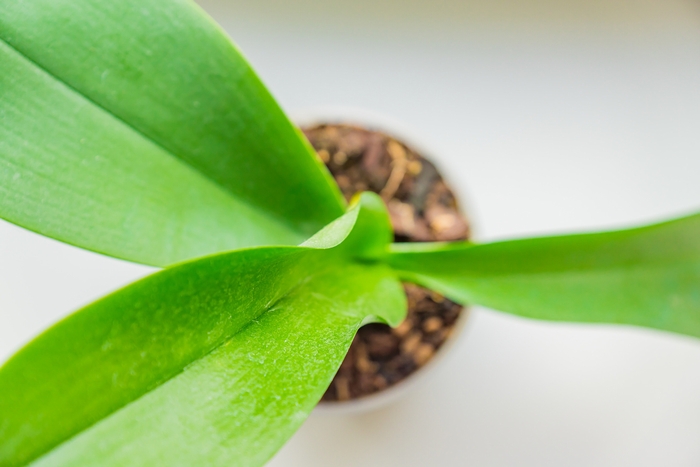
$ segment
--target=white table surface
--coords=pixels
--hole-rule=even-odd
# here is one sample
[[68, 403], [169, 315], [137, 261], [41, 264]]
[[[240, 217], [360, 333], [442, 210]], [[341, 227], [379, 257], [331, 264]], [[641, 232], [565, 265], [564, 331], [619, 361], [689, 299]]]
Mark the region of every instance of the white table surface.
[[[481, 240], [627, 226], [690, 212], [700, 207], [700, 2], [674, 0], [518, 1], [339, 0], [207, 0], [201, 2], [236, 40], [286, 109], [294, 113], [317, 107], [353, 107], [367, 109], [398, 121], [419, 140], [433, 148], [437, 161], [464, 199]], [[277, 467], [300, 466], [689, 466], [700, 466], [700, 343], [687, 338], [631, 328], [558, 324], [530, 321], [483, 309], [475, 309], [466, 334], [428, 380], [392, 406], [364, 415], [329, 416], [315, 413], [269, 465]], [[0, 359], [6, 358], [25, 341], [70, 311], [153, 270], [57, 243], [0, 222]]]

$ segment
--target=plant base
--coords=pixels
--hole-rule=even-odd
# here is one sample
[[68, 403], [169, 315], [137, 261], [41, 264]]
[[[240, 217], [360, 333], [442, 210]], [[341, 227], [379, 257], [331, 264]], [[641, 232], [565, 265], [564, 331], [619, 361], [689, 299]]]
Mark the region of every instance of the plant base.
[[[381, 195], [387, 205], [395, 233], [395, 242], [445, 241], [462, 240], [469, 238], [469, 224], [459, 208], [454, 195], [432, 163], [397, 139], [381, 132], [344, 124], [326, 124], [302, 128], [321, 159], [328, 167], [348, 200], [357, 192], [372, 191]], [[322, 400], [327, 403], [359, 399], [387, 389], [403, 381], [429, 362], [453, 332], [462, 307], [436, 293], [413, 284], [404, 284], [408, 300], [408, 318], [395, 329], [383, 324], [369, 324], [360, 329], [344, 361]]]

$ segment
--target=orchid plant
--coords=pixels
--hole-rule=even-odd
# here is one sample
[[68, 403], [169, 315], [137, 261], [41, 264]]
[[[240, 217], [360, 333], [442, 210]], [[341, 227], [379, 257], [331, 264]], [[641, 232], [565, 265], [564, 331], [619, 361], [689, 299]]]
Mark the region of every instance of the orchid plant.
[[371, 193], [361, 193], [346, 207], [338, 187], [301, 133], [294, 127], [226, 34], [190, 0], [10, 0], [0, 3], [0, 217], [35, 232], [95, 252], [163, 269], [74, 313], [30, 342], [0, 368], [0, 466], [159, 465], [259, 466], [265, 463], [305, 420], [334, 376], [359, 326], [372, 321], [398, 325], [407, 311], [401, 280], [421, 284], [458, 301], [537, 319], [636, 325], [700, 337], [700, 214], [649, 226], [613, 232], [515, 240], [488, 244], [456, 243], [392, 244], [392, 229], [382, 199]]

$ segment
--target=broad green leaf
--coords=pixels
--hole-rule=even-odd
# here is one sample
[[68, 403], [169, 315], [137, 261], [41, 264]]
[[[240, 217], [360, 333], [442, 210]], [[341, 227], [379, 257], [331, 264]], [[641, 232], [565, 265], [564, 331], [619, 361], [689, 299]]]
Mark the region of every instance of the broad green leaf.
[[[337, 230], [334, 238], [326, 231], [328, 250], [305, 247], [264, 247], [211, 256], [161, 271], [84, 308], [45, 332], [0, 368], [0, 465], [23, 465], [37, 459], [37, 465], [259, 465], [271, 456], [304, 420], [330, 382], [360, 324], [373, 319], [397, 324], [405, 313], [405, 299], [399, 282], [387, 266], [354, 263], [341, 243], [354, 235], [353, 227], [366, 215], [361, 203], [336, 222], [347, 227]], [[381, 235], [381, 229], [365, 233]]]
[[189, 0], [151, 0], [105, 1], [36, 0], [1, 2], [0, 8], [0, 217], [53, 238], [113, 256], [160, 266], [207, 254], [248, 246], [272, 244], [297, 244], [343, 213], [343, 202], [335, 184], [300, 133], [291, 124], [244, 59], [217, 25]]
[[392, 245], [393, 252], [387, 259], [403, 278], [423, 284], [463, 303], [474, 303], [526, 317], [563, 321], [630, 324], [670, 331], [700, 337], [700, 214], [651, 226], [622, 231], [509, 241], [481, 245], [459, 244]]
[[184, 259], [249, 245], [264, 244], [294, 244], [303, 240], [303, 236], [237, 199], [199, 173], [185, 165], [114, 117], [104, 112], [27, 61], [15, 51], [0, 42], [0, 200], [0, 215], [10, 221], [46, 235], [95, 251], [151, 265], [162, 266]]

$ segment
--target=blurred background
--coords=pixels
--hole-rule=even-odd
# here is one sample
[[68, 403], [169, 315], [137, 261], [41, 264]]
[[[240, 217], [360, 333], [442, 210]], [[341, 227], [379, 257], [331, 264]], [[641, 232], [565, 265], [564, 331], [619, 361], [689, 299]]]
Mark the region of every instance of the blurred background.
[[[700, 1], [686, 0], [200, 0], [201, 4], [236, 41], [285, 108], [293, 115], [305, 115], [318, 109], [348, 109], [354, 114], [364, 111], [396, 123], [429, 150], [456, 190], [474, 223], [477, 240], [623, 227], [679, 215], [700, 209]], [[315, 413], [270, 464], [275, 467], [309, 466], [700, 466], [700, 342], [636, 328], [536, 323], [477, 307], [462, 338], [426, 381], [395, 403], [372, 413], [339, 416]], [[85, 252], [0, 222], [0, 361], [59, 317], [153, 270]]]

